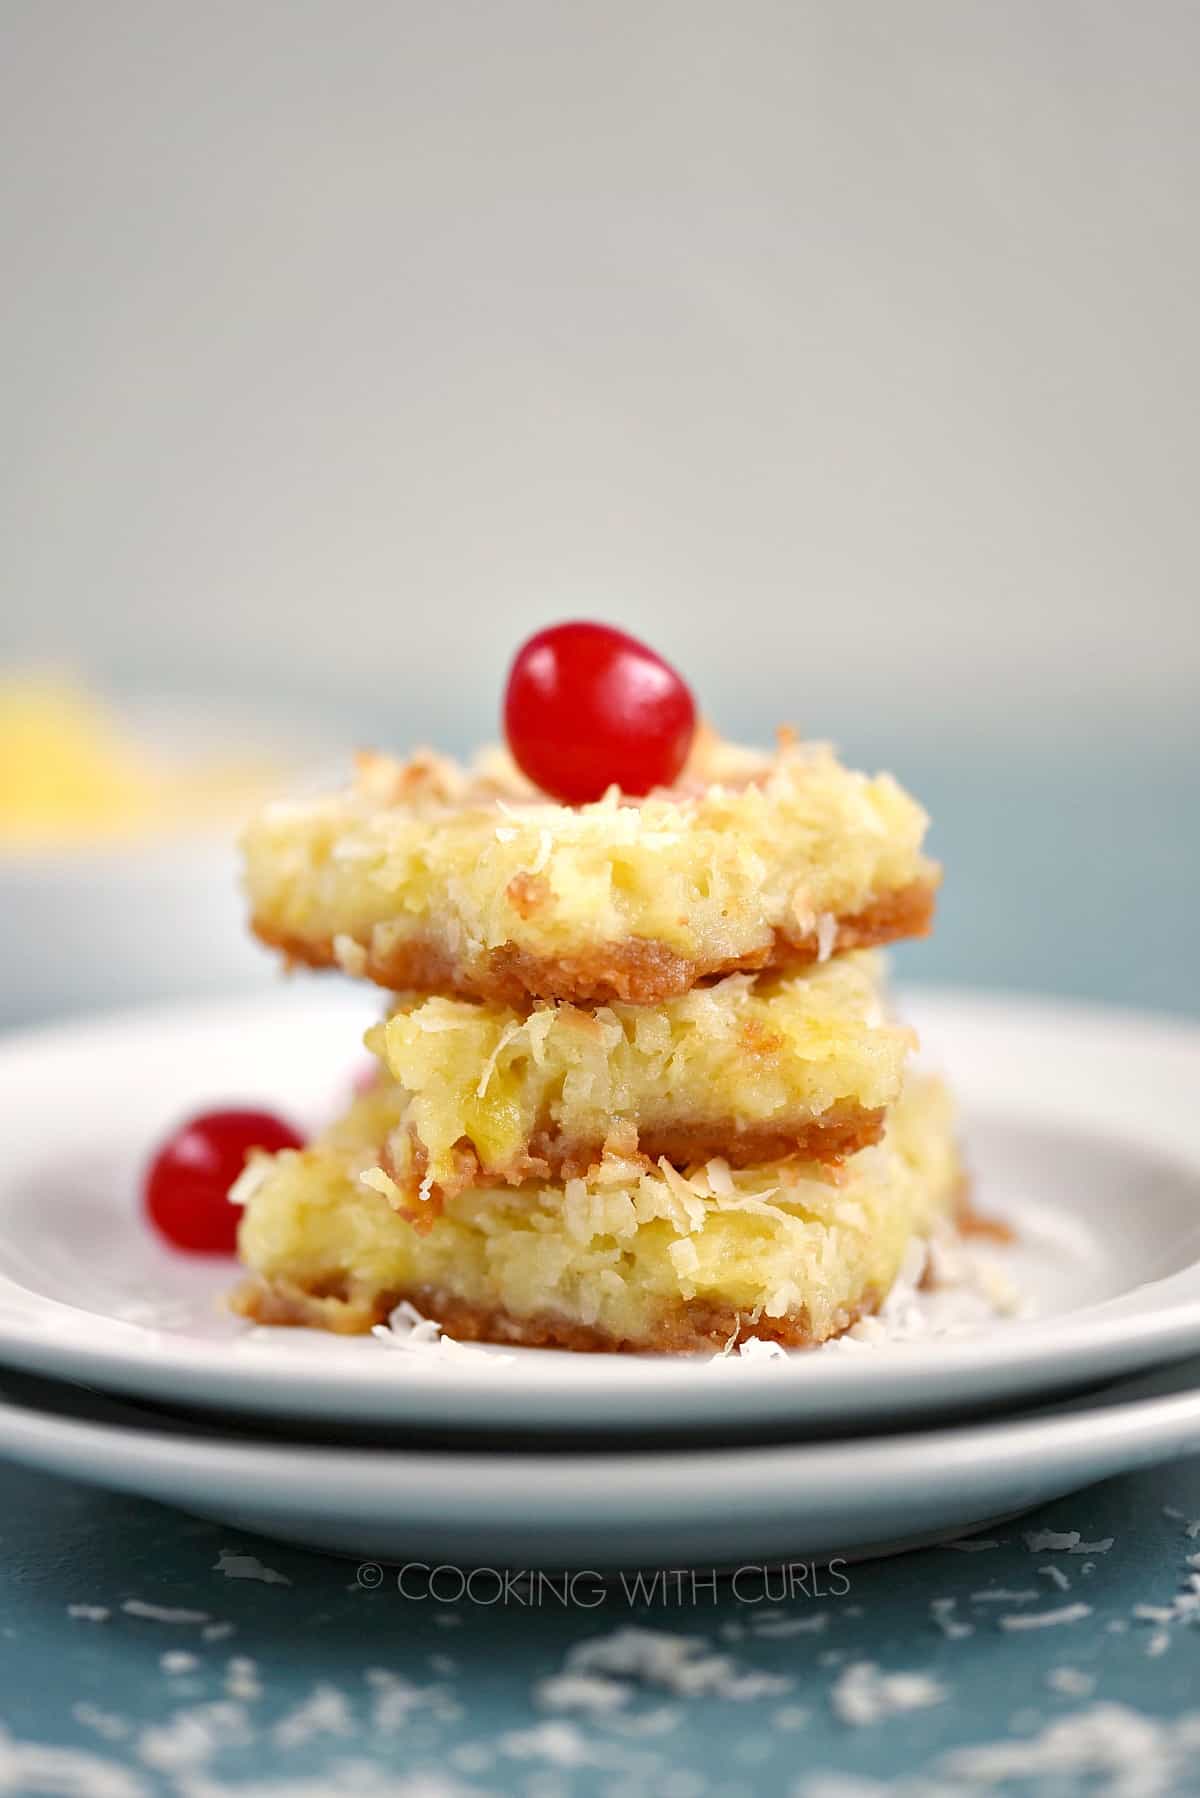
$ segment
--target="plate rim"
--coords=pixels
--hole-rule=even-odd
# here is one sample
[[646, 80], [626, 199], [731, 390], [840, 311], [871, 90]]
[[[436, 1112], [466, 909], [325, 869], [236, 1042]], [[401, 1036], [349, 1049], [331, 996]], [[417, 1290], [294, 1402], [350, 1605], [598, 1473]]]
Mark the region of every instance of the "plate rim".
[[[1180, 1389], [1126, 1393], [1124, 1388], [1145, 1386], [1146, 1375], [1131, 1376], [1059, 1405], [1036, 1405], [997, 1417], [835, 1439], [813, 1438], [776, 1442], [651, 1448], [627, 1457], [619, 1449], [587, 1450], [408, 1447], [402, 1444], [339, 1445], [274, 1436], [222, 1436], [219, 1432], [191, 1433], [175, 1417], [169, 1430], [151, 1416], [145, 1423], [85, 1418], [7, 1395], [0, 1374], [0, 1456], [10, 1453], [13, 1433], [44, 1441], [61, 1432], [77, 1443], [80, 1457], [99, 1444], [128, 1448], [136, 1459], [195, 1467], [198, 1458], [213, 1468], [268, 1469], [292, 1481], [302, 1472], [305, 1493], [332, 1494], [350, 1482], [360, 1490], [387, 1494], [392, 1480], [401, 1475], [410, 1492], [424, 1481], [430, 1492], [466, 1494], [471, 1514], [485, 1517], [497, 1498], [529, 1499], [529, 1474], [537, 1472], [539, 1500], [547, 1493], [566, 1503], [597, 1479], [652, 1493], [673, 1494], [685, 1485], [715, 1504], [798, 1467], [818, 1465], [829, 1480], [848, 1484], [881, 1456], [898, 1464], [925, 1462], [940, 1474], [970, 1468], [991, 1454], [1019, 1456], [1044, 1447], [1051, 1436], [1060, 1461], [1082, 1448], [1125, 1443], [1131, 1431], [1155, 1446], [1181, 1429], [1195, 1439], [1181, 1454], [1200, 1450], [1200, 1355], [1165, 1373], [1188, 1381]], [[82, 1409], [90, 1395], [87, 1387], [63, 1385]]]

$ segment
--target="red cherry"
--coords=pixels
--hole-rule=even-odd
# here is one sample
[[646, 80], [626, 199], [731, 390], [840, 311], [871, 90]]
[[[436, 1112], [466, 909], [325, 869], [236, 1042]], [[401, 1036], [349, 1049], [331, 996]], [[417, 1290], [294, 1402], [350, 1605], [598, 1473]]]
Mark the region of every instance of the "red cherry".
[[598, 800], [613, 783], [628, 795], [640, 795], [675, 780], [686, 762], [696, 727], [695, 703], [686, 684], [669, 664], [630, 635], [599, 623], [575, 622], [553, 626], [531, 637], [517, 653], [510, 671], [504, 701], [504, 727], [511, 752], [522, 771], [546, 793], [572, 804]]
[[154, 1227], [173, 1246], [197, 1253], [234, 1253], [241, 1209], [228, 1200], [228, 1190], [243, 1170], [248, 1151], [254, 1147], [270, 1151], [303, 1147], [303, 1140], [292, 1127], [272, 1114], [253, 1110], [224, 1110], [201, 1114], [187, 1121], [160, 1147], [148, 1169], [144, 1189], [144, 1206]]

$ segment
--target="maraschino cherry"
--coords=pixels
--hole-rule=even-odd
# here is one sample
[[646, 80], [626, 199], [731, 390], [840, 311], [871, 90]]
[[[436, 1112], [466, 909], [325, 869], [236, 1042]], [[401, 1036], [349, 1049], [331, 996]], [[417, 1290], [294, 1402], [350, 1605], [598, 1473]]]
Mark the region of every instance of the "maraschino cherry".
[[675, 781], [686, 762], [697, 724], [693, 695], [679, 674], [655, 652], [622, 631], [595, 622], [568, 622], [541, 631], [521, 646], [511, 666], [502, 713], [509, 747], [519, 767], [543, 792], [574, 805], [599, 799], [612, 785], [635, 797]]
[[158, 1150], [147, 1172], [144, 1190], [145, 1209], [156, 1230], [175, 1247], [197, 1253], [228, 1254], [234, 1252], [241, 1210], [227, 1199], [229, 1188], [242, 1172], [248, 1152], [255, 1147], [271, 1152], [304, 1146], [302, 1137], [288, 1124], [272, 1114], [255, 1110], [220, 1110], [198, 1115], [184, 1123]]

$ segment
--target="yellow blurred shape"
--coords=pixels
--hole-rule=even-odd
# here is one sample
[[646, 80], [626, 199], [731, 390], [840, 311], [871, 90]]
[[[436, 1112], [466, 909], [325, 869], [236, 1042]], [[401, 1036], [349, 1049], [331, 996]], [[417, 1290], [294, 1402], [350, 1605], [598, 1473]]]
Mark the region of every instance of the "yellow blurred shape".
[[107, 707], [66, 676], [19, 674], [0, 679], [0, 841], [13, 848], [35, 848], [93, 840], [121, 839], [210, 820], [234, 820], [258, 798], [267, 782], [278, 777], [278, 768], [206, 758], [192, 764], [177, 764], [144, 746]]

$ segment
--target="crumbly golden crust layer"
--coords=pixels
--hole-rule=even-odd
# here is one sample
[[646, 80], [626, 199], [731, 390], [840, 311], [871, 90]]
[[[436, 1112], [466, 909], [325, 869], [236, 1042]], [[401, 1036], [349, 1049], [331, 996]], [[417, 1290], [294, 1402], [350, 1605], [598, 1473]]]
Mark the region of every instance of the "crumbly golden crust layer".
[[[824, 959], [816, 929], [795, 934], [780, 928], [763, 948], [732, 957], [707, 961], [688, 959], [659, 942], [629, 940], [597, 946], [571, 955], [538, 956], [509, 942], [490, 950], [480, 962], [469, 966], [454, 961], [443, 949], [426, 940], [360, 943], [361, 959], [353, 957], [353, 970], [388, 990], [443, 994], [515, 1005], [538, 999], [592, 1006], [621, 1002], [645, 1005], [658, 1004], [731, 973], [804, 967]], [[878, 899], [856, 915], [835, 919], [824, 953], [838, 954], [928, 935], [932, 929], [937, 887], [932, 881], [920, 881]], [[289, 964], [318, 969], [347, 968], [347, 951], [331, 937], [309, 938], [280, 929], [264, 918], [254, 917], [250, 927], [263, 944], [281, 953]]]
[[834, 1169], [850, 1155], [881, 1141], [886, 1113], [881, 1110], [796, 1125], [789, 1131], [748, 1130], [739, 1135], [733, 1122], [696, 1124], [620, 1137], [616, 1132], [603, 1141], [587, 1144], [558, 1137], [536, 1136], [507, 1162], [484, 1169], [472, 1143], [461, 1138], [439, 1162], [440, 1179], [432, 1180], [425, 1147], [410, 1134], [401, 1167], [391, 1138], [380, 1154], [380, 1168], [398, 1185], [393, 1207], [420, 1231], [427, 1231], [442, 1213], [446, 1200], [472, 1188], [485, 1187], [499, 1181], [516, 1188], [525, 1183], [585, 1179], [603, 1166], [606, 1157], [618, 1153], [627, 1164], [650, 1172], [663, 1160], [681, 1169], [719, 1158], [738, 1171], [795, 1156]]
[[[848, 1105], [817, 1120], [799, 1119], [776, 1128], [740, 1127], [735, 1119], [699, 1119], [691, 1122], [646, 1127], [634, 1134], [623, 1153], [652, 1165], [664, 1159], [679, 1168], [722, 1157], [731, 1167], [744, 1168], [797, 1155], [806, 1160], [834, 1164], [881, 1139], [885, 1115], [883, 1109], [869, 1111]], [[446, 1193], [497, 1180], [516, 1186], [529, 1179], [567, 1179], [583, 1177], [600, 1163], [612, 1139], [582, 1140], [539, 1131], [510, 1162], [484, 1169], [473, 1147], [463, 1138], [454, 1147], [462, 1163], [457, 1180], [444, 1183]], [[427, 1163], [422, 1149], [413, 1156], [417, 1173], [424, 1173]]]
[[438, 1322], [456, 1340], [595, 1353], [685, 1354], [730, 1349], [751, 1338], [778, 1343], [788, 1349], [808, 1349], [851, 1328], [858, 1320], [877, 1311], [880, 1301], [878, 1293], [864, 1293], [856, 1303], [841, 1308], [822, 1337], [816, 1336], [804, 1309], [785, 1317], [752, 1319], [726, 1306], [686, 1300], [660, 1314], [651, 1333], [636, 1340], [624, 1339], [560, 1315], [516, 1316], [499, 1308], [471, 1304], [439, 1290], [422, 1287], [376, 1295], [371, 1299], [345, 1297], [333, 1292], [307, 1292], [284, 1280], [271, 1283], [250, 1279], [236, 1289], [230, 1300], [233, 1310], [259, 1324], [318, 1328], [341, 1334], [361, 1334], [382, 1323], [402, 1300], [411, 1303], [422, 1315]]

